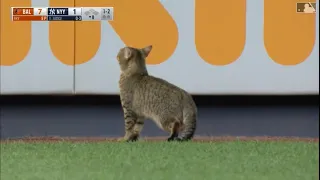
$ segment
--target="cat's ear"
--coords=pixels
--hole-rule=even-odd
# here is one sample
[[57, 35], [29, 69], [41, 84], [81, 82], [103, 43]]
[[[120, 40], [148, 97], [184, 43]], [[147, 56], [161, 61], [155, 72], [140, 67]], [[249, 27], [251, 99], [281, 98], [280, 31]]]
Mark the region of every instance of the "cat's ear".
[[124, 58], [128, 60], [129, 59], [131, 58], [132, 54], [132, 52], [130, 48], [126, 47], [124, 49]]
[[145, 55], [147, 57], [151, 51], [152, 49], [152, 45], [148, 45], [150, 46], [147, 46], [141, 49]]

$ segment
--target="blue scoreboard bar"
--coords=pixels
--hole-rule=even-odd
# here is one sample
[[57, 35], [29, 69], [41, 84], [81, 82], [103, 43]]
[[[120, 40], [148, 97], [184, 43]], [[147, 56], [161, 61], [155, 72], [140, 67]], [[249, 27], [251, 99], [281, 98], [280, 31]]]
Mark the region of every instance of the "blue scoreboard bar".
[[48, 21], [80, 21], [82, 20], [82, 16], [64, 16], [60, 15], [62, 16], [48, 16]]
[[81, 8], [64, 8], [66, 7], [60, 8], [57, 7], [53, 8], [48, 8], [48, 21], [81, 21], [82, 19], [81, 12]]
[[48, 8], [48, 16], [67, 16], [69, 15], [69, 11], [67, 10], [70, 8]]

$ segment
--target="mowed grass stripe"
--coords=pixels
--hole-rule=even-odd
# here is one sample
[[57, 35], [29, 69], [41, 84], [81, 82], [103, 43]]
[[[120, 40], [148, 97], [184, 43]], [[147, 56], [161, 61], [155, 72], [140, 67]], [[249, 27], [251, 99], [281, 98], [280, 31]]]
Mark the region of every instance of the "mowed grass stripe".
[[17, 142], [1, 144], [1, 180], [90, 180], [123, 180], [181, 180], [210, 180], [214, 179], [223, 180], [270, 180], [310, 180], [318, 178], [319, 143], [295, 142], [260, 142], [256, 141], [248, 142], [236, 141], [232, 142], [198, 143], [194, 142], [181, 143], [151, 142], [119, 143], [115, 142], [85, 143], [57, 142], [59, 143], [29, 143]]

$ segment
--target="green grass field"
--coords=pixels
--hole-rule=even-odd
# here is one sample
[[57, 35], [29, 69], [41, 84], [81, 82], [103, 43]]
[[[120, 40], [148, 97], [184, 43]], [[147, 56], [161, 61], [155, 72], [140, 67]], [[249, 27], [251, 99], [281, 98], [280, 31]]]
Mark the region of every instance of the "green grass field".
[[316, 180], [318, 176], [319, 143], [293, 142], [244, 142], [238, 141], [236, 142], [196, 143], [195, 142], [181, 143], [153, 142], [118, 143], [73, 143], [69, 142], [53, 143], [15, 143], [1, 144], [1, 180], [213, 180]]

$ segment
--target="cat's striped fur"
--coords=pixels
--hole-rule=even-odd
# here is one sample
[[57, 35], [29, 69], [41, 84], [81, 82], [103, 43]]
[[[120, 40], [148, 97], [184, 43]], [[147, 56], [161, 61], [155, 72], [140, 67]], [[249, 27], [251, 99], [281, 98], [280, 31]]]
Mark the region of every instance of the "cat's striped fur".
[[125, 128], [125, 135], [123, 140], [128, 141], [132, 141], [137, 140], [143, 127], [145, 119], [151, 119], [162, 129], [170, 133], [168, 141], [175, 140], [181, 141], [185, 140], [189, 140], [193, 138], [196, 129], [197, 113], [197, 108], [191, 96], [186, 91], [162, 79], [149, 75], [146, 66], [145, 59], [149, 54], [153, 46], [149, 46], [141, 49], [130, 47], [125, 47], [120, 49], [117, 56], [121, 71], [119, 83], [121, 104], [124, 112]]

